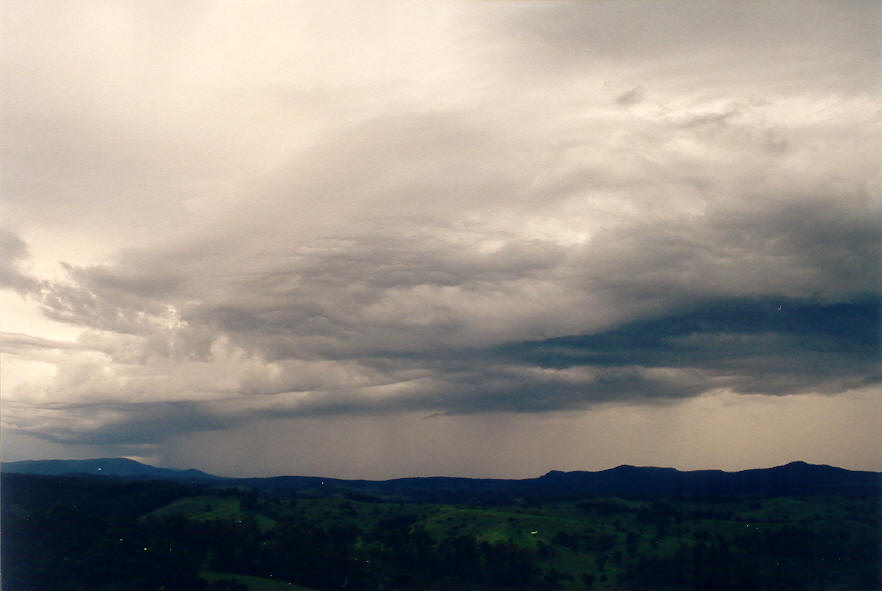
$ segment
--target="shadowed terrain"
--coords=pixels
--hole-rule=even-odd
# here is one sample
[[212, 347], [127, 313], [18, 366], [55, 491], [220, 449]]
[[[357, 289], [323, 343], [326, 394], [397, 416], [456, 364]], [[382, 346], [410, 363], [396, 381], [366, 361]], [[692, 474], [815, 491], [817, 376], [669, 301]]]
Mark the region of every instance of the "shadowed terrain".
[[522, 480], [422, 478], [381, 481], [353, 481], [303, 477], [223, 479], [195, 471], [162, 470], [131, 461], [105, 460], [4, 464], [2, 557], [4, 589], [276, 590], [281, 589], [869, 589], [879, 587], [880, 474], [798, 463], [765, 470], [680, 472], [672, 469], [623, 467], [599, 472], [551, 472], [539, 478]]

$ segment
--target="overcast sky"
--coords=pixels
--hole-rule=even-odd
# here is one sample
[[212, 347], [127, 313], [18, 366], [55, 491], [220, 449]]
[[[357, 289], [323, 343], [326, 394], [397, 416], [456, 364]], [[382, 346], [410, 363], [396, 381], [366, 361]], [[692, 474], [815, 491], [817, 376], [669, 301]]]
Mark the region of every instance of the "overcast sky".
[[882, 110], [880, 106], [880, 4], [876, 2], [182, 2], [35, 2], [2, 0], [2, 175], [0, 285], [2, 316], [2, 454], [4, 460], [124, 456], [171, 467], [194, 467], [225, 475], [303, 474], [372, 478], [418, 475], [533, 477], [551, 469], [603, 469], [622, 464], [734, 469], [769, 466], [798, 460], [882, 471], [880, 324], [882, 237]]

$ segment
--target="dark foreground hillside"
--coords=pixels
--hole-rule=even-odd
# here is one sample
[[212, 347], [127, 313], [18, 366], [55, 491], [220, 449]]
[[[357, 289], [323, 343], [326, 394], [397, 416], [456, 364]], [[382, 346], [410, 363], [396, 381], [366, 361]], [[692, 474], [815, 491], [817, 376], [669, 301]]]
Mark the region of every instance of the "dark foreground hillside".
[[376, 494], [328, 485], [308, 489], [268, 490], [206, 483], [192, 484], [170, 481], [130, 481], [101, 477], [6, 474], [2, 476], [2, 581], [5, 591], [113, 591], [359, 589], [541, 589], [706, 589], [710, 590], [793, 589], [880, 589], [880, 507], [878, 494], [707, 497], [699, 499], [670, 496], [605, 496], [566, 494], [495, 495], [468, 501], [426, 500], [424, 495], [390, 491]]

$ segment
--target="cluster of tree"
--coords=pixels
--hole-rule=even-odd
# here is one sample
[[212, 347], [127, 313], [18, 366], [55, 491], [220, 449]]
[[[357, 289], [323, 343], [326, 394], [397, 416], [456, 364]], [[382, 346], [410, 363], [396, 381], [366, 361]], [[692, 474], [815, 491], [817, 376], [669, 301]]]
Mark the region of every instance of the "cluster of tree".
[[682, 519], [682, 512], [667, 501], [655, 501], [636, 511], [635, 516], [638, 522], [649, 524], [662, 524]]
[[138, 523], [137, 516], [193, 493], [194, 488], [167, 481], [141, 482], [122, 482], [94, 477], [75, 478], [11, 474], [2, 474], [2, 519], [3, 534], [0, 538], [0, 562], [3, 566], [3, 588], [35, 591], [92, 589], [97, 591], [123, 589], [136, 591], [157, 589], [163, 586], [169, 591], [202, 589], [203, 583], [192, 566], [186, 548], [176, 540], [159, 538]]
[[621, 581], [628, 589], [665, 590], [697, 589], [724, 590], [758, 590], [882, 589], [882, 579], [879, 567], [879, 545], [871, 539], [854, 539], [846, 533], [833, 531], [817, 532], [792, 526], [782, 528], [762, 530], [729, 537], [697, 532], [695, 542], [681, 545], [674, 555], [654, 554], [639, 556], [628, 564]]
[[6, 512], [3, 516], [2, 557], [4, 588], [12, 590], [46, 591], [113, 590], [152, 591], [163, 588], [169, 591], [197, 591], [206, 587], [198, 575], [195, 563], [188, 547], [178, 539], [160, 536], [132, 519], [122, 517], [110, 518], [86, 512], [71, 505], [57, 504], [47, 511], [32, 511], [25, 514]]
[[614, 501], [603, 500], [599, 499], [591, 499], [580, 502], [576, 504], [577, 509], [587, 514], [606, 516], [618, 513], [629, 512], [631, 511], [630, 507]]
[[379, 542], [369, 559], [369, 571], [381, 588], [421, 589], [541, 589], [549, 586], [537, 564], [534, 553], [510, 543], [491, 543], [477, 540], [473, 535], [452, 535], [437, 540], [421, 525], [409, 525], [405, 519], [394, 518], [381, 521], [374, 532], [374, 539]]
[[97, 476], [68, 477], [3, 473], [0, 477], [3, 495], [2, 499], [4, 508], [15, 505], [28, 510], [44, 510], [58, 503], [74, 506], [88, 513], [118, 516], [135, 516], [144, 514], [182, 497], [199, 493], [202, 488], [166, 480], [144, 481], [124, 481]]
[[555, 534], [552, 539], [553, 544], [565, 547], [575, 552], [589, 553], [602, 551], [612, 546], [616, 541], [618, 536], [614, 533], [606, 532], [596, 533], [592, 531], [563, 531]]

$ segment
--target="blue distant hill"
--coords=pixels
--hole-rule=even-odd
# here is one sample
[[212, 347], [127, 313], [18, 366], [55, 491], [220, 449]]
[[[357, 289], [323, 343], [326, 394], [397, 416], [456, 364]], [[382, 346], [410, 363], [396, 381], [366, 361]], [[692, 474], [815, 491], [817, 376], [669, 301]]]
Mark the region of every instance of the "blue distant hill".
[[234, 486], [245, 486], [265, 490], [337, 490], [374, 495], [393, 495], [427, 499], [501, 499], [517, 497], [554, 498], [589, 496], [685, 497], [824, 495], [882, 495], [882, 473], [848, 470], [831, 466], [794, 462], [778, 467], [730, 472], [719, 470], [680, 471], [673, 468], [641, 467], [625, 465], [602, 471], [551, 471], [540, 477], [527, 479], [484, 479], [445, 477], [413, 477], [379, 481], [353, 480], [300, 476], [283, 476], [263, 478], [228, 478], [216, 476], [197, 470], [179, 470], [155, 467], [124, 458], [106, 458], [85, 460], [39, 460], [2, 463], [2, 472], [7, 473], [59, 476], [87, 475], [130, 480], [168, 480]]
[[56, 476], [69, 475], [91, 475], [123, 478], [148, 479], [186, 480], [199, 479], [211, 480], [220, 478], [195, 469], [179, 470], [156, 467], [125, 458], [102, 458], [98, 459], [74, 460], [31, 460], [2, 463], [2, 472], [9, 473], [48, 475]]

